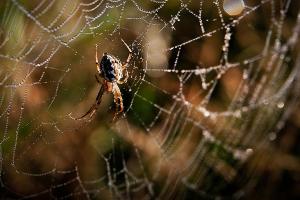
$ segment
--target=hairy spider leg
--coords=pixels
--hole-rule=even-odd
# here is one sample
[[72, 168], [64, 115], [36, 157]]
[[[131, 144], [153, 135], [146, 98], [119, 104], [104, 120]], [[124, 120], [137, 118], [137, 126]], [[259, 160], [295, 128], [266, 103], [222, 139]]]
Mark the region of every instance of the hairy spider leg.
[[[117, 80], [118, 85], [119, 84], [122, 84], [126, 82], [127, 82], [129, 75], [127, 69], [123, 69], [123, 74], [124, 78], [121, 80]], [[125, 74], [124, 72], [125, 70]]]
[[128, 50], [129, 52], [129, 54], [125, 63], [122, 64], [122, 70], [125, 78], [122, 80], [118, 80], [118, 82], [117, 80], [118, 84], [122, 84], [126, 82], [127, 82], [129, 76], [128, 73], [127, 68], [130, 61], [132, 57], [132, 51], [125, 41], [122, 39], [121, 39], [124, 44]]
[[78, 118], [75, 119], [78, 120], [79, 120], [90, 114], [90, 118], [92, 118], [92, 117], [95, 113], [99, 106], [101, 102], [102, 96], [104, 94], [105, 90], [104, 86], [102, 85], [97, 95], [96, 100], [96, 101], [86, 113], [82, 116]]
[[96, 81], [100, 84], [101, 84], [100, 77], [100, 75], [99, 74], [95, 74]]
[[132, 57], [132, 51], [125, 41], [122, 39], [121, 39], [124, 44], [125, 45], [129, 52], [129, 53], [128, 57], [126, 61], [123, 65], [122, 67], [124, 68], [127, 67], [127, 66], [130, 61]]
[[114, 98], [114, 102], [116, 105], [116, 111], [114, 115], [113, 121], [115, 121], [116, 118], [118, 114], [123, 112], [123, 102], [121, 93], [119, 88], [117, 84], [115, 83], [113, 83], [113, 88], [112, 90]]
[[97, 51], [98, 53], [97, 49], [98, 45], [96, 43], [96, 50], [95, 57], [97, 70], [99, 74], [101, 74], [100, 65], [99, 66], [98, 55]]

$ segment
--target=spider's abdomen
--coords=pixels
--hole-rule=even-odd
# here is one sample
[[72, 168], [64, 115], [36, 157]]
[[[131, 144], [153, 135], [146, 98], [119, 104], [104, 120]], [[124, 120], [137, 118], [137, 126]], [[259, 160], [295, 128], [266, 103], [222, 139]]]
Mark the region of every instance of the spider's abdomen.
[[102, 59], [100, 63], [100, 69], [103, 75], [103, 78], [111, 82], [115, 81], [116, 79], [114, 67], [115, 59], [109, 55], [104, 55], [102, 58]]

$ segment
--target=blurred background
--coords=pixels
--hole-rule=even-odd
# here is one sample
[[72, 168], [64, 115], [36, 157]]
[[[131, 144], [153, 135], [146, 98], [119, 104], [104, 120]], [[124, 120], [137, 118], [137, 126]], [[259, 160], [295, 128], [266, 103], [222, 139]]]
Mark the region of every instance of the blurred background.
[[[299, 2], [295, 0], [221, 0], [209, 1], [187, 0], [77, 0], [73, 1], [49, 0], [1, 0], [0, 5], [0, 199], [296, 199], [300, 198], [300, 182], [299, 135], [300, 119], [298, 99], [300, 88], [300, 56], [299, 47], [300, 19]], [[129, 53], [122, 40], [134, 51], [128, 67], [128, 82], [119, 85], [125, 109], [113, 122], [116, 107], [112, 93], [105, 93], [95, 115], [78, 120], [93, 104], [101, 86], [94, 77], [97, 72], [95, 62], [96, 44], [99, 60], [105, 51], [125, 62]]]

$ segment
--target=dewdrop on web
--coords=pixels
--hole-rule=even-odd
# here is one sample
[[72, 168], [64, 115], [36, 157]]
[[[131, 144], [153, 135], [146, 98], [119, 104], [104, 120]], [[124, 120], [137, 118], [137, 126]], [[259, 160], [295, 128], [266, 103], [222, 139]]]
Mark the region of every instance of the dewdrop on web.
[[223, 4], [223, 8], [225, 12], [229, 15], [234, 16], [241, 14], [245, 8], [245, 5], [243, 0], [224, 0]]

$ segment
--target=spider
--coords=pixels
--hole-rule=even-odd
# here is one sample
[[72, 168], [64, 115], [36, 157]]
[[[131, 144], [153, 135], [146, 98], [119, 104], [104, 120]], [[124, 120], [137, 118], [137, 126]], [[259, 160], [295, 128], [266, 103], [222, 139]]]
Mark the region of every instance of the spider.
[[[112, 93], [114, 98], [114, 102], [116, 105], [116, 111], [114, 115], [113, 122], [118, 114], [122, 113], [124, 108], [123, 107], [123, 101], [121, 92], [119, 88], [118, 84], [126, 83], [129, 76], [128, 73], [127, 68], [132, 56], [132, 51], [126, 43], [122, 40], [129, 52], [128, 58], [127, 58], [126, 62], [122, 64], [120, 60], [112, 55], [105, 53], [103, 55], [100, 64], [98, 61], [97, 48], [96, 44], [96, 52], [95, 57], [96, 61], [96, 65], [98, 73], [95, 76], [96, 80], [101, 86], [96, 98], [95, 102], [85, 114], [75, 120], [79, 120], [90, 114], [90, 119], [94, 115], [99, 106], [101, 102], [102, 97], [105, 92]], [[102, 83], [100, 80], [101, 77]]]

